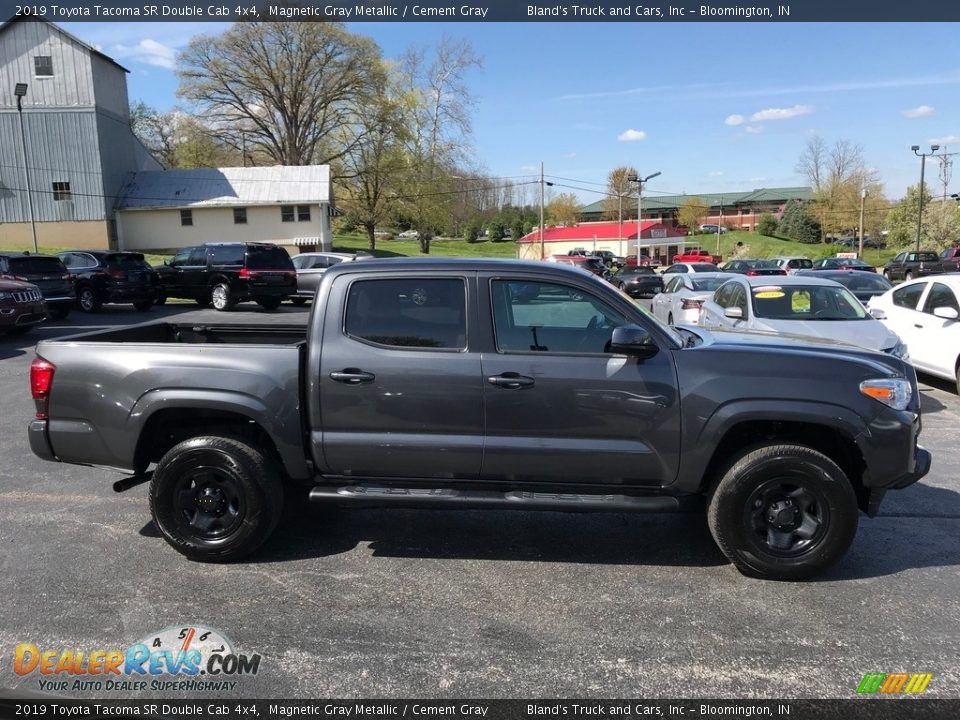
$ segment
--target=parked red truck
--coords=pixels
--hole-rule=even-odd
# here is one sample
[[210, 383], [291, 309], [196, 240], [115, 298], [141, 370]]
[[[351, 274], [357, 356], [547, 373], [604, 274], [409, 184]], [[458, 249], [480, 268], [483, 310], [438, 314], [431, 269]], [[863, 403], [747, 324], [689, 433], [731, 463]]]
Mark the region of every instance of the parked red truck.
[[700, 263], [704, 262], [718, 264], [722, 261], [722, 257], [718, 255], [711, 255], [707, 250], [701, 249], [689, 249], [672, 257], [671, 263]]
[[960, 247], [951, 247], [943, 250], [939, 255], [940, 271], [944, 273], [955, 272], [960, 272]]

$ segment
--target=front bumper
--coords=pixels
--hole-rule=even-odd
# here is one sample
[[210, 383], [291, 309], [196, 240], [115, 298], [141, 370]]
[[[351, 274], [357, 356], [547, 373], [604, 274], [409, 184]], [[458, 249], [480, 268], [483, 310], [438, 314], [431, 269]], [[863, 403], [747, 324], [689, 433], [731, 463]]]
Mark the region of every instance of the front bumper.
[[145, 287], [106, 288], [103, 293], [103, 301], [110, 303], [126, 303], [150, 300], [156, 301], [159, 294], [159, 290], [157, 286], [148, 286]]

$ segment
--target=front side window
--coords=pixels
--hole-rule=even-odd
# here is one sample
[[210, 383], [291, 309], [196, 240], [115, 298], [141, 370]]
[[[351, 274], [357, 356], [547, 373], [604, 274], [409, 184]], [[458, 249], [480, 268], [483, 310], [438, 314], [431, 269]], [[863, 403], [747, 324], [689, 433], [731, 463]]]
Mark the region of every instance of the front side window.
[[34, 56], [35, 74], [36, 77], [53, 77], [53, 71], [52, 56], [46, 55], [39, 55]]
[[206, 248], [201, 246], [193, 249], [190, 254], [187, 264], [191, 266], [201, 266], [206, 265]]
[[924, 304], [923, 312], [931, 314], [938, 308], [951, 308], [960, 313], [960, 306], [954, 293], [950, 288], [942, 283], [934, 282]]
[[918, 302], [926, 286], [926, 283], [917, 283], [899, 288], [893, 292], [892, 299], [894, 305], [913, 310], [917, 309]]
[[174, 257], [170, 262], [170, 265], [174, 267], [187, 265], [191, 252], [192, 248], [186, 248], [177, 252]]
[[596, 354], [608, 353], [613, 329], [629, 322], [624, 315], [590, 294], [574, 287], [554, 283], [496, 280], [491, 285], [496, 339], [499, 352], [591, 353]]
[[350, 337], [379, 345], [407, 349], [439, 349], [462, 350], [466, 348], [466, 301], [465, 282], [461, 279], [404, 278], [392, 279], [358, 280], [352, 284], [348, 293], [344, 331]]

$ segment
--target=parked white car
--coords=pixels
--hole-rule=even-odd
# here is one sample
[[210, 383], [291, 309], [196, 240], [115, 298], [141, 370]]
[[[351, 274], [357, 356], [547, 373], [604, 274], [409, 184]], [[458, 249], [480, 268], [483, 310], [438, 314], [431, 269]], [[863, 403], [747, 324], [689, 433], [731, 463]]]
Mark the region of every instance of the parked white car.
[[699, 324], [707, 328], [761, 331], [832, 340], [872, 350], [887, 352], [903, 359], [908, 359], [907, 346], [898, 335], [873, 317], [847, 288], [834, 281], [806, 276], [742, 276], [725, 283], [703, 304]]
[[808, 258], [801, 256], [780, 256], [771, 258], [789, 275], [799, 270], [810, 270], [813, 266], [813, 262]]
[[903, 283], [870, 301], [868, 306], [872, 315], [880, 319], [883, 324], [902, 338], [910, 347], [910, 360], [916, 369], [957, 383], [957, 390], [960, 394], [960, 273], [931, 276]]
[[417, 230], [410, 229], [412, 230], [407, 230], [399, 233], [396, 237], [401, 239], [405, 239], [418, 238], [419, 234]]
[[711, 298], [716, 290], [726, 281], [738, 277], [734, 274], [711, 272], [675, 274], [668, 276], [662, 292], [654, 296], [652, 303], [653, 314], [660, 320], [668, 325], [681, 324], [697, 325], [701, 308], [705, 301]]

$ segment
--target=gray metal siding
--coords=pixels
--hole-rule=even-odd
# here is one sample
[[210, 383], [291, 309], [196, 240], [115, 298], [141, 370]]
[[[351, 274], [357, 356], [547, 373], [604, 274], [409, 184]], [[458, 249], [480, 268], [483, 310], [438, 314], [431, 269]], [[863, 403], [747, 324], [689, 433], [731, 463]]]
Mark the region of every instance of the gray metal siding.
[[[106, 217], [97, 128], [96, 114], [90, 110], [74, 112], [24, 111], [24, 124], [35, 216], [38, 221], [101, 220]], [[21, 151], [20, 131], [16, 112], [0, 112], [0, 222], [29, 222], [29, 216]], [[68, 201], [53, 201], [52, 182], [69, 182], [73, 198]]]
[[145, 170], [149, 171], [162, 169], [159, 163], [145, 151], [132, 133], [127, 122], [118, 120], [115, 116], [97, 112], [97, 131], [103, 177], [104, 199], [104, 210], [109, 218], [113, 216], [113, 210], [117, 203], [130, 173]]
[[91, 57], [96, 104], [99, 110], [107, 111], [125, 120], [129, 118], [129, 104], [127, 90], [126, 73], [114, 64], [100, 57], [93, 55]]
[[[16, 99], [11, 91], [16, 83], [24, 82], [28, 84], [28, 92], [24, 100], [24, 107], [38, 106], [55, 107], [89, 107], [95, 104], [94, 85], [90, 51], [71, 40], [45, 22], [16, 22], [5, 28], [0, 37], [0, 87], [3, 91], [0, 95], [0, 109], [16, 107]], [[34, 58], [37, 54], [52, 56], [53, 77], [37, 78], [34, 74]], [[114, 68], [114, 72], [124, 75], [121, 70]]]

